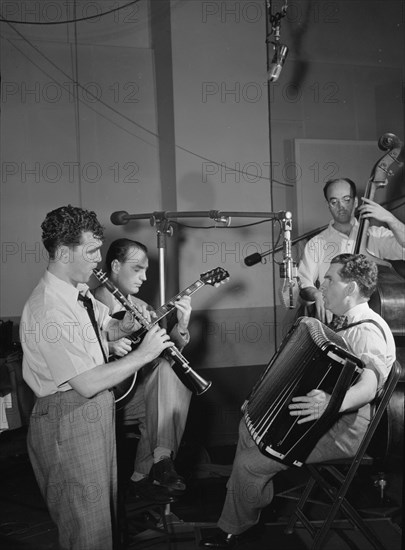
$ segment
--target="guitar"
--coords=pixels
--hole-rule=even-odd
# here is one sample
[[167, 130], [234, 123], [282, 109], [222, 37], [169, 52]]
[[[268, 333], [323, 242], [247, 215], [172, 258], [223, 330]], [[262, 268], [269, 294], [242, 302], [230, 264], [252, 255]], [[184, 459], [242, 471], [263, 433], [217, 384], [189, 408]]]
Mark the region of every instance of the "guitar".
[[[199, 279], [158, 308], [155, 312], [156, 316], [152, 322], [152, 326], [159, 323], [164, 317], [174, 310], [176, 301], [185, 296], [190, 296], [203, 287], [209, 285], [216, 287], [223, 284], [229, 280], [229, 273], [220, 266], [205, 273], [201, 274]], [[120, 403], [120, 408], [127, 402], [132, 393], [136, 381], [137, 373], [131, 376], [113, 388], [116, 404]], [[136, 348], [142, 340], [148, 329], [141, 327], [140, 329], [127, 337], [131, 342], [132, 349]], [[112, 314], [112, 317], [119, 319], [123, 318], [125, 314], [125, 310]]]

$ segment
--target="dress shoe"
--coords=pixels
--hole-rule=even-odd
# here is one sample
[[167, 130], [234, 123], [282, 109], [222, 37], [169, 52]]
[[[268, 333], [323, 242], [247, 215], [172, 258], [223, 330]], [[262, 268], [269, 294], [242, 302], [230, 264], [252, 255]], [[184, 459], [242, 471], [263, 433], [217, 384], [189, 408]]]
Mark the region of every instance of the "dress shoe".
[[200, 547], [218, 549], [226, 549], [233, 548], [241, 544], [253, 541], [258, 540], [263, 532], [263, 525], [259, 524], [251, 527], [245, 531], [237, 535], [225, 533], [222, 529], [218, 529], [214, 536], [203, 539], [201, 539], [199, 545]]
[[179, 494], [185, 491], [186, 487], [185, 480], [175, 470], [172, 459], [167, 457], [154, 464], [151, 469], [149, 476], [149, 478], [154, 484], [162, 487], [166, 487], [170, 494]]
[[209, 548], [226, 549], [233, 548], [237, 545], [238, 541], [238, 536], [236, 535], [226, 533], [222, 531], [221, 532], [212, 537], [207, 538], [205, 539], [201, 539], [199, 545], [200, 547]]
[[175, 502], [176, 500], [173, 495], [169, 494], [167, 488], [154, 485], [147, 477], [137, 482], [130, 480], [128, 490], [128, 498], [140, 501], [144, 501], [159, 504], [167, 504]]

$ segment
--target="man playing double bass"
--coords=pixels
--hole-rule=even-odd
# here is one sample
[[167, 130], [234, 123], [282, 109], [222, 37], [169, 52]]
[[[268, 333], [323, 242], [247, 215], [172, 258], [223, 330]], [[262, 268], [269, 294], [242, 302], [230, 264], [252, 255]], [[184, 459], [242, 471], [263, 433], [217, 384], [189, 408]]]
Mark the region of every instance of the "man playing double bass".
[[[325, 323], [331, 320], [332, 314], [326, 310], [319, 285], [323, 282], [325, 274], [329, 267], [331, 258], [340, 253], [353, 253], [359, 229], [359, 223], [354, 216], [358, 203], [356, 186], [354, 182], [348, 178], [339, 178], [327, 181], [323, 190], [332, 218], [327, 228], [308, 241], [299, 264], [298, 273], [300, 281], [300, 295], [305, 301], [314, 303], [315, 310], [314, 316]], [[373, 226], [369, 227], [367, 250], [371, 255], [381, 259], [394, 260], [405, 260], [405, 225], [388, 211], [374, 201], [363, 197], [363, 204], [358, 208], [362, 218], [373, 218], [386, 224], [389, 228]]]
[[[341, 254], [332, 259], [330, 266], [325, 274], [321, 289], [326, 308], [338, 316], [346, 316], [347, 328], [340, 332], [348, 344], [350, 351], [363, 361], [364, 368], [358, 380], [346, 392], [339, 413], [339, 419], [326, 434], [321, 437], [307, 458], [306, 463], [318, 463], [327, 460], [354, 456], [366, 431], [370, 417], [370, 404], [379, 389], [384, 385], [395, 359], [395, 345], [393, 336], [387, 324], [378, 314], [371, 310], [367, 302], [376, 288], [378, 272], [376, 264], [363, 255]], [[201, 540], [200, 545], [206, 548], [232, 548], [254, 537], [254, 526], [259, 522], [262, 509], [271, 503], [273, 496], [273, 476], [288, 467], [283, 463], [276, 461], [261, 453], [242, 419], [239, 428], [239, 439], [231, 476], [228, 482], [226, 499], [218, 525], [220, 530], [214, 537]], [[294, 397], [289, 407], [291, 416], [299, 416], [298, 424], [318, 419], [325, 411], [331, 396], [319, 389], [310, 391], [307, 395]]]

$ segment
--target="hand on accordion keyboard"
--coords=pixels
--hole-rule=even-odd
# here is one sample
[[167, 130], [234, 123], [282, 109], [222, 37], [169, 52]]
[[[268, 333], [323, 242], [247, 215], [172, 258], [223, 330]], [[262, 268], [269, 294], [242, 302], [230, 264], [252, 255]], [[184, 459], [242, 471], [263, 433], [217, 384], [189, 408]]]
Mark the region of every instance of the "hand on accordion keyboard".
[[292, 402], [289, 406], [291, 416], [301, 416], [297, 423], [300, 424], [319, 419], [325, 411], [328, 405], [330, 399], [330, 395], [321, 390], [313, 389], [305, 396], [292, 397]]

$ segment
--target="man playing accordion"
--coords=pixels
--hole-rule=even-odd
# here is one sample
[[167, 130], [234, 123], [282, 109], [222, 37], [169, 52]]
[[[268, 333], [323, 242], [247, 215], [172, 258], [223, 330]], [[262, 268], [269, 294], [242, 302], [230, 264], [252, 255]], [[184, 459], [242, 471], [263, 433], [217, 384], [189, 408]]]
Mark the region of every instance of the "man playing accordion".
[[[340, 407], [338, 420], [319, 440], [306, 459], [306, 463], [317, 463], [333, 459], [350, 457], [355, 455], [370, 420], [370, 403], [384, 384], [395, 359], [395, 345], [393, 336], [386, 322], [368, 306], [368, 300], [376, 288], [378, 271], [376, 264], [363, 255], [341, 254], [333, 258], [321, 287], [326, 308], [339, 317], [345, 316], [345, 329], [339, 329], [351, 352], [364, 362], [364, 369], [354, 384], [347, 390]], [[227, 493], [221, 516], [218, 522], [219, 532], [213, 537], [201, 540], [200, 546], [207, 548], [232, 548], [254, 535], [254, 526], [259, 522], [261, 510], [270, 504], [274, 496], [272, 480], [275, 474], [289, 467], [262, 454], [249, 432], [242, 417], [239, 428], [239, 439], [231, 475], [227, 485]], [[331, 396], [319, 389], [315, 389], [302, 396], [295, 396], [289, 406], [291, 416], [297, 416], [299, 425], [317, 419], [325, 412]]]

